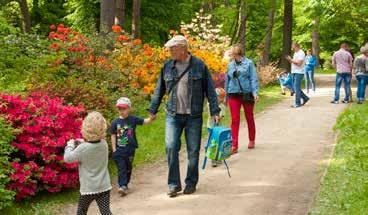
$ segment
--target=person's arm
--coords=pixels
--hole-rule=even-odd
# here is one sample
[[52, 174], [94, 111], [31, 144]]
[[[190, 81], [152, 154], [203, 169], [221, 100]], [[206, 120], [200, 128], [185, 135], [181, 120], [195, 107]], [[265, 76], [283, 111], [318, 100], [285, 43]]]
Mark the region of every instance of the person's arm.
[[204, 89], [209, 103], [210, 109], [210, 114], [212, 117], [216, 116], [218, 117], [221, 110], [219, 107], [218, 103], [217, 96], [215, 89], [213, 80], [210, 73], [209, 72], [207, 66], [204, 66], [204, 79], [205, 84]]
[[111, 135], [111, 142], [112, 152], [115, 152], [116, 151], [117, 143], [117, 125], [115, 119], [111, 124], [111, 126], [109, 130], [109, 131]]
[[112, 148], [112, 152], [115, 152], [116, 150], [117, 136], [116, 134], [111, 134], [111, 140]]
[[351, 71], [349, 72], [352, 72], [353, 68], [353, 58], [350, 54], [350, 59], [349, 60]]
[[336, 68], [336, 58], [335, 53], [332, 57], [332, 65], [335, 70]]
[[250, 62], [249, 68], [250, 70], [250, 80], [252, 93], [255, 99], [255, 101], [258, 101], [259, 98], [258, 95], [259, 86], [257, 72], [256, 73], [256, 68], [253, 62]]
[[225, 100], [224, 102], [226, 106], [228, 102], [228, 98], [229, 86], [230, 78], [228, 74], [229, 74], [230, 68], [229, 70], [230, 64], [227, 69], [227, 71], [225, 75], [225, 85], [224, 83], [225, 87], [224, 85], [225, 95]]
[[71, 163], [75, 162], [80, 161], [81, 156], [83, 151], [81, 145], [80, 145], [76, 147], [76, 143], [74, 139], [67, 141], [67, 146], [65, 147], [64, 154], [64, 161], [67, 163]]
[[153, 115], [150, 115], [148, 118], [144, 119], [143, 125], [149, 124], [153, 122], [155, 118]]
[[152, 98], [150, 106], [148, 110], [152, 116], [155, 116], [157, 113], [162, 100], [166, 92], [166, 87], [164, 79], [164, 68], [162, 68], [158, 79], [157, 81], [155, 90], [153, 95]]

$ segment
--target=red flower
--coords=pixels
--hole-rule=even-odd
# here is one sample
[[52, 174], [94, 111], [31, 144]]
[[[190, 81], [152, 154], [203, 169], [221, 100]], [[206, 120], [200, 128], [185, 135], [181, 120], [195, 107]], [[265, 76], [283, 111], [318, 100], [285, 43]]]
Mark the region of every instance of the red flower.
[[56, 29], [56, 27], [53, 23], [51, 26], [50, 24], [50, 30], [52, 30], [52, 31]]
[[118, 33], [122, 32], [122, 28], [118, 25], [113, 25], [112, 27], [112, 31], [116, 33]]
[[125, 35], [121, 35], [118, 37], [118, 41], [128, 41], [129, 39], [129, 37]]
[[133, 41], [133, 45], [138, 45], [142, 44], [142, 43], [141, 39], [134, 39]]
[[48, 47], [53, 50], [58, 51], [62, 48], [61, 47], [58, 43], [53, 43]]

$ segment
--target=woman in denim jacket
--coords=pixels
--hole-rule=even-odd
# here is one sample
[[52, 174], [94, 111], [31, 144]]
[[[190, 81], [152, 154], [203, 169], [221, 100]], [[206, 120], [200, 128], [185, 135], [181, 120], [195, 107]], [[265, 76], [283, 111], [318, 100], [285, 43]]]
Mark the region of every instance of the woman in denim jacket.
[[258, 79], [255, 66], [253, 62], [249, 59], [245, 57], [241, 47], [241, 45], [237, 44], [232, 47], [231, 52], [231, 57], [232, 59], [228, 66], [225, 84], [226, 98], [228, 104], [230, 109], [232, 121], [231, 122], [231, 126], [233, 142], [232, 151], [233, 154], [237, 153], [238, 149], [238, 140], [240, 120], [240, 111], [242, 106], [243, 106], [248, 127], [249, 141], [248, 148], [252, 150], [255, 146], [255, 134], [256, 134], [254, 118], [254, 103], [258, 101], [258, 90], [259, 88]]

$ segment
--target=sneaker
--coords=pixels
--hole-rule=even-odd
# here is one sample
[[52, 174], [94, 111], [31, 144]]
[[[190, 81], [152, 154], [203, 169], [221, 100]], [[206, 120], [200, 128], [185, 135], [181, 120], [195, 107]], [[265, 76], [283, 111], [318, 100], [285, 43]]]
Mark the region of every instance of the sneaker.
[[249, 149], [254, 149], [255, 147], [255, 141], [249, 141], [248, 148]]
[[297, 108], [301, 107], [301, 105], [292, 105], [291, 108]]
[[302, 106], [303, 105], [304, 105], [311, 99], [307, 98], [309, 99], [303, 100]]
[[357, 104], [363, 104], [363, 101], [358, 101]]
[[291, 92], [290, 96], [294, 96], [295, 92]]
[[126, 196], [128, 193], [128, 187], [127, 186], [123, 186], [118, 189], [118, 193], [122, 195], [120, 196]]
[[334, 100], [329, 103], [335, 104], [339, 104], [339, 102]]
[[182, 188], [180, 187], [170, 187], [168, 192], [167, 195], [171, 198], [173, 198], [177, 196], [179, 191], [180, 193], [182, 190]]
[[183, 193], [186, 195], [192, 194], [196, 191], [196, 187], [194, 186], [186, 186]]
[[212, 160], [211, 163], [212, 167], [216, 167], [222, 164], [222, 163], [223, 162], [219, 161]]
[[342, 100], [344, 101], [340, 101], [345, 104], [350, 103], [350, 101]]

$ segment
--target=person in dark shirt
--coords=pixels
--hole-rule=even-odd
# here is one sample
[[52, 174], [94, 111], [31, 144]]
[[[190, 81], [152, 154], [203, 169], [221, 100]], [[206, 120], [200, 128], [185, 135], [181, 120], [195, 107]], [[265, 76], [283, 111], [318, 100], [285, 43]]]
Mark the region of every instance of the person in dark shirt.
[[113, 155], [113, 159], [117, 165], [118, 173], [118, 177], [119, 193], [123, 196], [128, 195], [128, 186], [131, 177], [134, 157], [135, 151], [138, 147], [138, 143], [135, 130], [138, 125], [142, 125], [150, 123], [155, 119], [152, 116], [146, 119], [144, 119], [131, 115], [130, 116], [131, 102], [127, 97], [121, 97], [117, 102], [116, 106], [119, 112], [119, 118], [115, 119], [111, 124], [110, 130], [112, 146]]

